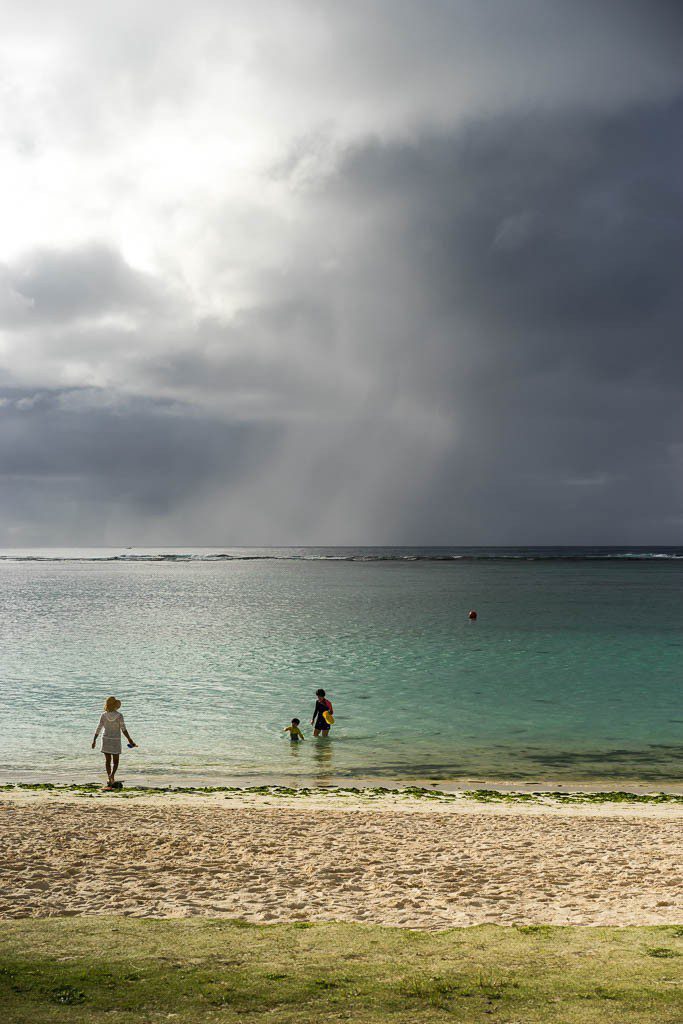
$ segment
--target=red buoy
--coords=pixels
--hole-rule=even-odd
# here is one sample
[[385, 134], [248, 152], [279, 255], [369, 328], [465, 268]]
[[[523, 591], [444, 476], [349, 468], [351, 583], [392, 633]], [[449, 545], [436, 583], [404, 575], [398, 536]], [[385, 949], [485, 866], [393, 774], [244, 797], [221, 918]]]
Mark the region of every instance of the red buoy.
[[477, 611], [475, 610], [470, 610], [468, 614], [468, 618], [473, 621], [477, 619]]

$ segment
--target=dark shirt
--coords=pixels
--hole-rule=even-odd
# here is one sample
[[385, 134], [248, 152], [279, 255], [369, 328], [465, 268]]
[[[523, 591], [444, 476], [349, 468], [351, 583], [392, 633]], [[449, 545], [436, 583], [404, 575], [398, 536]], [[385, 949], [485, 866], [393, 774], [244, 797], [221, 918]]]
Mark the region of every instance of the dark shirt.
[[317, 728], [329, 728], [328, 723], [324, 721], [323, 714], [325, 712], [331, 712], [332, 707], [329, 701], [325, 697], [321, 700], [317, 698], [315, 707], [314, 716]]

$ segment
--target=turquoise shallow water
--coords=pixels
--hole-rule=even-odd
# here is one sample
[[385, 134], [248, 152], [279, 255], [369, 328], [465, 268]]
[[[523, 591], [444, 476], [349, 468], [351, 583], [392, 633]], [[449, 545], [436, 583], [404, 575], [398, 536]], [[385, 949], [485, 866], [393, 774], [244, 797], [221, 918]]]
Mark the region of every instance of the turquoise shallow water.
[[[680, 683], [683, 651], [683, 561], [664, 559], [420, 560], [324, 560], [317, 555], [239, 560], [170, 559], [148, 552], [137, 560], [109, 561], [108, 553], [47, 552], [41, 561], [16, 561], [17, 552], [0, 557], [0, 773], [17, 778], [37, 772], [46, 778], [85, 779], [100, 771], [102, 756], [89, 748], [104, 696], [116, 693], [140, 750], [124, 751], [122, 776], [154, 782], [169, 775], [216, 782], [237, 778], [387, 779], [632, 780], [659, 783], [682, 780], [683, 712]], [[318, 685], [332, 697], [337, 722], [329, 743], [312, 741], [308, 724]], [[279, 732], [294, 714], [301, 718], [308, 740], [295, 750]], [[480, 612], [476, 624], [466, 618], [471, 606]]]

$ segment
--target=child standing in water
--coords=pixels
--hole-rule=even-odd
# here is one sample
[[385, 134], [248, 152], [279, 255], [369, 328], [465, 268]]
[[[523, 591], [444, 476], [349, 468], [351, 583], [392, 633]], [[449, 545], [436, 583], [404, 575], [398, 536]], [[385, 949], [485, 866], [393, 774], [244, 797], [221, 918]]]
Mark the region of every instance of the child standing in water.
[[290, 742], [296, 743], [305, 739], [304, 735], [299, 728], [300, 720], [297, 718], [292, 718], [290, 726], [287, 727], [282, 731], [290, 733]]
[[111, 696], [106, 699], [104, 711], [100, 718], [92, 744], [92, 749], [95, 749], [97, 738], [103, 731], [102, 745], [101, 749], [104, 755], [108, 781], [106, 788], [114, 788], [116, 772], [118, 768], [121, 749], [121, 733], [127, 738], [129, 747], [136, 747], [137, 745], [127, 731], [123, 717], [119, 710], [122, 702], [115, 697]]
[[331, 703], [325, 696], [325, 690], [321, 688], [316, 691], [316, 702], [314, 712], [311, 723], [314, 727], [313, 737], [321, 735], [326, 738], [329, 734], [329, 730], [332, 723], [328, 718], [332, 718], [333, 710]]

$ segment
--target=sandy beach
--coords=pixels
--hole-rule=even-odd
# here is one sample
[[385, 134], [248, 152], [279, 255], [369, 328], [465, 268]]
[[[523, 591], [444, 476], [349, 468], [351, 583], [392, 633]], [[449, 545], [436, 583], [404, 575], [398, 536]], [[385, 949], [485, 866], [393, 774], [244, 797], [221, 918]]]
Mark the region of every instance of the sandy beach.
[[10, 791], [0, 797], [0, 918], [119, 914], [144, 917], [233, 916], [256, 922], [340, 920], [432, 929], [488, 923], [613, 925], [680, 923], [683, 919], [683, 806], [674, 804], [560, 805], [550, 801], [525, 804], [483, 804], [465, 799], [443, 802], [388, 796], [372, 799], [327, 794], [285, 798], [250, 794], [177, 795], [121, 797]]

